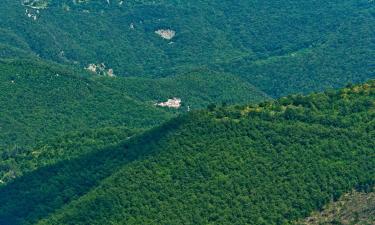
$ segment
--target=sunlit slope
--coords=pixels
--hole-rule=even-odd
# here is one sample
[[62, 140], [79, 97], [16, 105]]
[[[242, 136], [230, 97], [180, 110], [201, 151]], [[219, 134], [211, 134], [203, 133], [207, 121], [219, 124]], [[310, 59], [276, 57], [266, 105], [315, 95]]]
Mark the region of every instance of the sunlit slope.
[[253, 107], [219, 108], [207, 112], [195, 113], [175, 121], [165, 128], [165, 132], [154, 136], [146, 136], [146, 140], [124, 146], [122, 151], [131, 151], [135, 148], [147, 153], [145, 157], [127, 164], [86, 195], [59, 210], [39, 224], [100, 224], [104, 223], [155, 224], [280, 224], [306, 216], [313, 210], [318, 209], [332, 199], [336, 199], [353, 188], [369, 191], [375, 182], [374, 131], [375, 114], [374, 107], [374, 82], [329, 93], [311, 95], [307, 97], [297, 96], [281, 99], [276, 102]]
[[78, 158], [42, 168], [13, 181], [0, 189], [0, 217], [3, 224], [98, 224], [108, 223], [133, 224], [204, 224], [208, 223], [223, 224], [279, 224], [304, 218], [330, 201], [353, 189], [370, 190], [374, 182], [374, 107], [374, 81], [365, 84], [308, 96], [296, 95], [252, 106], [218, 107], [210, 106], [208, 110], [191, 113], [172, 120], [160, 127], [126, 141], [119, 146], [96, 151]]

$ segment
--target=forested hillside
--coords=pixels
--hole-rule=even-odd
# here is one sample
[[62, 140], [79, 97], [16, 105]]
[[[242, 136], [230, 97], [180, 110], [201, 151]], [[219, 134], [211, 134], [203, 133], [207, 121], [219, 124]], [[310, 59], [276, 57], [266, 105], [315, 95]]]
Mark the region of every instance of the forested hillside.
[[[7, 182], [33, 167], [22, 168], [28, 158], [24, 155], [33, 152], [37, 155], [39, 146], [45, 144], [50, 145], [55, 139], [64, 138], [71, 133], [80, 133], [81, 140], [77, 138], [68, 142], [80, 143], [85, 141], [87, 132], [95, 134], [97, 139], [103, 138], [99, 134], [103, 135], [102, 130], [107, 129], [115, 131], [115, 135], [125, 138], [127, 132], [122, 133], [125, 128], [133, 131], [155, 127], [180, 113], [203, 107], [213, 102], [230, 104], [237, 103], [259, 102], [270, 98], [263, 93], [258, 91], [249, 84], [238, 79], [234, 79], [225, 74], [211, 72], [204, 70], [190, 74], [154, 80], [150, 79], [111, 77], [105, 77], [47, 61], [39, 60], [32, 57], [20, 59], [8, 59], [0, 60], [0, 102], [1, 106], [0, 115], [0, 183]], [[163, 102], [172, 97], [182, 98], [182, 106], [178, 109], [170, 109], [154, 106], [159, 102]], [[54, 162], [64, 160], [69, 153], [71, 158], [76, 156], [80, 149], [75, 149], [58, 154], [55, 149], [49, 148], [49, 155], [54, 155]], [[106, 141], [109, 145], [117, 142]], [[74, 151], [73, 155], [69, 151]]]
[[52, 137], [65, 132], [110, 126], [125, 126], [131, 128], [152, 127], [171, 117], [165, 110], [133, 100], [124, 93], [101, 84], [78, 72], [65, 67], [40, 61], [24, 60], [0, 60], [1, 73], [1, 89], [0, 99], [1, 105], [0, 118], [2, 126], [0, 134], [2, 142], [0, 144], [1, 148], [12, 146], [23, 146], [32, 144], [47, 137]]
[[33, 54], [46, 59], [82, 68], [92, 64], [103, 63], [118, 76], [155, 77], [162, 77], [186, 73], [202, 66], [208, 67], [212, 70], [225, 72], [232, 75], [241, 77], [269, 95], [278, 97], [297, 92], [307, 92], [342, 86], [349, 82], [362, 82], [374, 76], [374, 58], [375, 2], [366, 0], [332, 0], [326, 1], [320, 0], [310, 1], [292, 0], [282, 1], [274, 0], [206, 1], [202, 0], [190, 2], [172, 0], [154, 1], [144, 0], [140, 1], [96, 0], [87, 1], [57, 0], [24, 0], [20, 1], [4, 0], [0, 12], [0, 44], [9, 47], [7, 53], [11, 55], [16, 54], [23, 58], [25, 54]]
[[225, 107], [210, 105], [207, 110], [192, 112], [174, 119], [158, 128], [134, 137], [117, 146], [94, 151], [86, 155], [36, 170], [17, 179], [0, 189], [0, 220], [2, 224], [105, 224], [110, 223], [133, 224], [283, 224], [303, 218], [354, 188], [370, 192], [375, 182], [374, 128], [375, 122], [375, 82], [371, 81], [362, 85], [350, 86], [341, 90], [312, 94], [308, 96], [295, 95], [256, 105]]
[[325, 218], [317, 213], [328, 203], [334, 202], [350, 191], [370, 192], [375, 184], [375, 81], [375, 22], [375, 0], [239, 0], [235, 1], [201, 0], [189, 1], [169, 0], [3, 0], [0, 4], [0, 225], [47, 224], [254, 224], [289, 224], [308, 221], [371, 221], [371, 203], [355, 210], [351, 207]]
[[110, 79], [99, 77], [99, 81], [108, 86], [124, 92], [133, 98], [142, 102], [163, 101], [173, 97], [178, 97], [184, 100], [182, 110], [186, 111], [188, 106], [191, 109], [199, 109], [204, 108], [211, 103], [232, 105], [233, 104], [243, 104], [260, 102], [272, 98], [260, 91], [249, 83], [244, 80], [225, 73], [214, 72], [207, 69], [198, 69], [198, 70], [164, 78], [153, 79], [141, 78], [135, 78], [135, 77], [119, 79], [114, 82]]
[[263, 93], [258, 91], [249, 84], [238, 79], [234, 79], [224, 74], [215, 74], [207, 71], [159, 80], [113, 78], [97, 76], [81, 70], [75, 70], [65, 66], [39, 60], [25, 59], [8, 59], [0, 61], [0, 68], [1, 72], [0, 81], [1, 88], [0, 97], [1, 106], [0, 117], [2, 128], [0, 135], [2, 140], [0, 147], [31, 144], [48, 136], [55, 136], [60, 133], [88, 128], [94, 128], [106, 126], [125, 126], [131, 128], [149, 128], [159, 124], [172, 116], [176, 110], [167, 110], [153, 105], [157, 103], [173, 97], [181, 97], [184, 107], [179, 110], [187, 111], [187, 106], [194, 108], [200, 108], [213, 102], [220, 103], [236, 103], [259, 102], [269, 98]]

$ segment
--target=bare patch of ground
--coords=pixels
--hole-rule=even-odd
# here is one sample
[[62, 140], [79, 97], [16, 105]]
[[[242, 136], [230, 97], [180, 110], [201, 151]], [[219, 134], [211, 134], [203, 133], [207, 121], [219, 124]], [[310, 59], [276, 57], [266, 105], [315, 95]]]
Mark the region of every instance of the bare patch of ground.
[[312, 225], [323, 225], [334, 224], [349, 225], [353, 224], [358, 225], [375, 225], [375, 189], [374, 187], [373, 192], [365, 193], [354, 191], [343, 196], [336, 202], [331, 203], [327, 205], [323, 211], [314, 213], [309, 217], [304, 220], [295, 224]]

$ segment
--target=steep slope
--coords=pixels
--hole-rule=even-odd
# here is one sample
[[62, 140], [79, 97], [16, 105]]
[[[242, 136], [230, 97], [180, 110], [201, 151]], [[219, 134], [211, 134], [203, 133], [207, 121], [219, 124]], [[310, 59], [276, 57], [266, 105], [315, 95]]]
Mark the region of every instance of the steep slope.
[[42, 168], [15, 180], [0, 189], [0, 223], [6, 224], [109, 224], [281, 224], [302, 218], [354, 188], [370, 190], [375, 181], [374, 141], [375, 107], [375, 82], [346, 88], [339, 91], [314, 94], [305, 97], [297, 95], [258, 105], [223, 108], [210, 106], [208, 111], [193, 112], [187, 115], [174, 119], [160, 127], [127, 141], [119, 146], [101, 150], [72, 160]]
[[37, 141], [66, 132], [109, 126], [125, 126], [131, 128], [152, 127], [171, 117], [169, 113], [152, 105], [144, 104], [131, 98], [125, 94], [94, 81], [81, 71], [74, 71], [69, 68], [37, 60], [0, 60], [0, 83], [1, 87], [0, 100], [1, 104], [0, 117], [1, 129], [0, 136], [2, 141], [0, 144], [0, 148], [11, 148], [15, 146], [21, 147], [33, 144]]
[[[104, 63], [120, 76], [161, 77], [185, 73], [205, 65], [216, 71], [223, 71], [245, 78], [256, 87], [272, 96], [281, 96], [292, 93], [314, 91], [329, 87], [338, 87], [350, 82], [361, 82], [374, 76], [373, 66], [374, 56], [374, 2], [366, 0], [325, 1], [321, 0], [311, 1], [292, 0], [284, 1], [273, 0], [207, 1], [202, 0], [191, 2], [173, 0], [153, 1], [119, 1], [115, 0], [81, 1], [62, 0], [24, 1], [3, 0], [0, 12], [0, 30], [2, 34], [0, 42], [54, 61], [77, 66], [82, 68], [91, 63]], [[158, 31], [171, 35], [162, 37], [157, 34]]]

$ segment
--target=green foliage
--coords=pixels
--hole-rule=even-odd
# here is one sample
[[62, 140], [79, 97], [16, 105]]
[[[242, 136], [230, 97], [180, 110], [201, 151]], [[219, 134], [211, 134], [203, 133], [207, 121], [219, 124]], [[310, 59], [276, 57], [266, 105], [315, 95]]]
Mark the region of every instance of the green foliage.
[[[350, 81], [361, 82], [374, 76], [373, 64], [374, 54], [374, 2], [365, 0], [327, 1], [322, 0], [310, 1], [293, 0], [281, 1], [274, 0], [266, 1], [255, 0], [225, 1], [202, 1], [186, 2], [177, 0], [151, 1], [124, 1], [121, 5], [118, 0], [109, 1], [92, 1], [50, 0], [47, 8], [38, 10], [24, 6], [18, 1], [4, 0], [0, 12], [0, 43], [18, 48], [46, 59], [83, 68], [90, 63], [104, 63], [119, 76], [162, 77], [185, 73], [204, 66], [216, 71], [223, 71], [243, 78], [268, 95], [278, 97], [293, 93], [315, 91], [330, 87], [339, 87]], [[154, 33], [159, 29], [174, 29], [177, 35], [171, 40], [164, 40]], [[36, 20], [27, 16], [28, 12], [36, 16]]]
[[2, 183], [7, 183], [17, 177], [41, 167], [54, 164], [61, 161], [70, 160], [89, 153], [118, 144], [121, 142], [130, 138], [140, 131], [138, 130], [130, 130], [124, 127], [108, 127], [82, 131], [68, 132], [62, 136], [41, 141], [31, 149], [24, 147], [16, 146], [11, 149], [8, 149], [2, 152], [0, 156], [0, 176]]
[[177, 97], [181, 98], [183, 106], [181, 110], [186, 111], [188, 106], [192, 109], [200, 109], [205, 107], [211, 103], [220, 103], [225, 102], [229, 104], [242, 104], [255, 103], [270, 99], [267, 95], [259, 91], [249, 83], [243, 80], [224, 73], [213, 72], [206, 69], [200, 69], [193, 72], [158, 79], [136, 78], [121, 78], [113, 82], [113, 79], [99, 77], [100, 82], [118, 90], [125, 92], [134, 99], [144, 102], [163, 102], [170, 98]]
[[31, 146], [38, 141], [70, 132], [94, 128], [99, 128], [113, 126], [124, 126], [132, 128], [152, 127], [171, 117], [169, 113], [150, 105], [132, 99], [124, 93], [106, 86], [89, 78], [87, 74], [77, 75], [83, 71], [76, 71], [55, 64], [32, 60], [0, 60], [0, 100], [1, 104], [0, 121], [2, 128], [0, 134], [0, 148], [12, 148], [16, 146]]
[[[79, 135], [83, 140], [74, 139], [74, 144], [85, 143], [86, 131], [92, 129], [105, 136], [102, 132], [103, 128], [114, 129], [121, 127], [130, 129], [149, 128], [156, 126], [179, 113], [202, 107], [211, 102], [227, 101], [231, 103], [242, 102], [242, 103], [257, 102], [269, 98], [247, 83], [223, 74], [204, 72], [166, 78], [156, 79], [109, 77], [102, 77], [79, 70], [53, 63], [35, 59], [35, 55], [21, 59], [8, 59], [0, 61], [0, 101], [1, 105], [0, 116], [0, 123], [2, 127], [0, 131], [0, 155], [4, 155], [0, 164], [0, 180], [5, 183], [31, 169], [39, 166], [66, 159], [65, 155], [71, 151], [81, 149], [78, 146], [60, 149], [49, 148], [45, 149], [43, 154], [48, 154], [52, 159], [40, 158], [46, 161], [30, 167], [26, 159], [31, 159], [29, 163], [33, 164], [33, 157], [29, 158], [30, 152], [39, 152], [36, 142], [49, 144], [58, 137], [67, 138], [67, 134], [79, 132], [85, 135]], [[173, 97], [182, 98], [183, 104], [180, 110], [160, 108], [154, 105], [156, 101], [163, 101]], [[96, 148], [104, 146], [95, 142]], [[85, 147], [95, 149], [92, 145]], [[28, 164], [27, 168], [22, 164]], [[75, 157], [76, 153], [70, 156]]]
[[160, 127], [133, 138], [117, 147], [95, 151], [77, 158], [36, 170], [0, 188], [0, 223], [5, 224], [211, 224], [284, 224], [304, 217], [354, 188], [365, 190], [375, 184], [374, 130], [375, 118], [375, 82], [368, 83], [340, 90], [314, 94], [308, 96], [294, 95], [275, 101], [250, 106], [220, 107], [190, 113], [172, 120]]
[[155, 101], [163, 101], [168, 98], [181, 97], [185, 106], [180, 110], [185, 111], [188, 105], [194, 108], [200, 108], [211, 102], [227, 101], [231, 103], [242, 102], [258, 102], [268, 97], [247, 83], [243, 84], [239, 79], [232, 79], [227, 75], [211, 73], [197, 73], [155, 80], [136, 78], [102, 78], [55, 64], [33, 59], [24, 60], [0, 60], [1, 83], [0, 100], [1, 104], [0, 119], [3, 128], [0, 133], [1, 140], [0, 147], [6, 147], [19, 145], [23, 146], [35, 143], [35, 139], [39, 140], [71, 131], [112, 126], [125, 126], [131, 128], [150, 128], [173, 116], [174, 112], [153, 106]]
[[[340, 87], [349, 82], [360, 83], [374, 76], [375, 24], [374, 2], [366, 0], [318, 0], [312, 1], [290, 0], [189, 1], [171, 0], [152, 1], [88, 0], [2, 0], [0, 11], [0, 224], [252, 224], [285, 224], [303, 217], [353, 188], [368, 190], [374, 183], [374, 82], [304, 96], [296, 94], [272, 102], [270, 98]], [[115, 77], [100, 76], [82, 69], [92, 63], [105, 65], [114, 70]], [[182, 107], [177, 110], [158, 107], [154, 104], [174, 97], [182, 98]], [[171, 40], [163, 39], [154, 32], [160, 29], [171, 29], [177, 33]], [[164, 122], [186, 111], [207, 108], [182, 115], [160, 126]], [[257, 105], [247, 105], [266, 100], [270, 100]]]
[[254, 85], [261, 90], [272, 96], [284, 96], [293, 93], [301, 92], [306, 93], [323, 89], [340, 87], [349, 82], [359, 82], [374, 77], [375, 73], [373, 64], [375, 57], [375, 45], [373, 31], [375, 27], [374, 7], [366, 7], [357, 13], [348, 13], [345, 19], [331, 31], [328, 38], [319, 42], [290, 52], [286, 52], [280, 55], [266, 58], [254, 61], [251, 59], [241, 59], [234, 63], [225, 65], [227, 71], [238, 74], [247, 79]]

